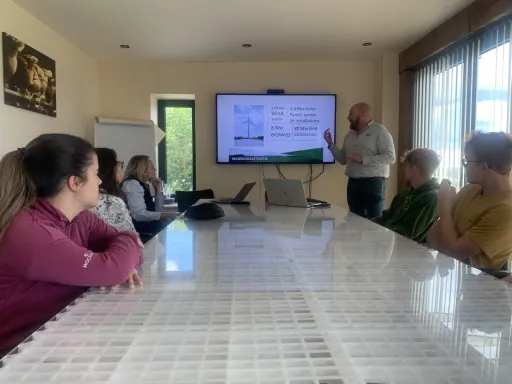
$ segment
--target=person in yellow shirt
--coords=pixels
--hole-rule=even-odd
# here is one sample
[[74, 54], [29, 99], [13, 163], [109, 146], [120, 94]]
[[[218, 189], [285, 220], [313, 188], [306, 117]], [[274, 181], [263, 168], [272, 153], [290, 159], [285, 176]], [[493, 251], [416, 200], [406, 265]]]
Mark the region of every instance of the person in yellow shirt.
[[442, 181], [438, 194], [438, 209], [440, 218], [432, 227], [427, 236], [429, 246], [458, 260], [466, 262], [477, 268], [501, 269], [512, 256], [512, 185], [510, 181], [510, 175], [512, 164], [512, 137], [502, 132], [481, 133], [477, 132], [466, 142], [463, 163], [469, 185], [462, 188], [458, 194], [447, 179]]

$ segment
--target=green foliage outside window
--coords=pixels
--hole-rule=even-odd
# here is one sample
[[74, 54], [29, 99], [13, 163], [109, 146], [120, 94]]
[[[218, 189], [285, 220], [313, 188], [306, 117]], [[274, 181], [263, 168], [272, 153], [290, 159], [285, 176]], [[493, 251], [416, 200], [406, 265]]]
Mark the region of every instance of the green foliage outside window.
[[180, 107], [168, 107], [165, 109], [166, 117], [166, 132], [167, 154], [166, 158], [167, 168], [167, 178], [168, 192], [173, 193], [177, 190], [184, 191], [189, 191], [193, 190], [193, 157], [192, 118], [192, 109]]

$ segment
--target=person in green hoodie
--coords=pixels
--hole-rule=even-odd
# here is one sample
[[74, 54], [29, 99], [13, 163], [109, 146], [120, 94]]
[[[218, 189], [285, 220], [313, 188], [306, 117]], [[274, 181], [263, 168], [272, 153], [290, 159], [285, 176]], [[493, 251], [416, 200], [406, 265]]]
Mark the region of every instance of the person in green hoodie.
[[405, 168], [405, 177], [409, 187], [395, 197], [392, 202], [389, 208], [383, 212], [382, 216], [374, 219], [374, 222], [415, 241], [421, 243], [426, 243], [426, 236], [429, 229], [438, 218], [437, 203], [437, 192], [439, 188], [439, 184], [433, 176], [440, 163], [440, 157], [435, 151], [425, 148], [418, 148], [406, 152], [401, 160]]

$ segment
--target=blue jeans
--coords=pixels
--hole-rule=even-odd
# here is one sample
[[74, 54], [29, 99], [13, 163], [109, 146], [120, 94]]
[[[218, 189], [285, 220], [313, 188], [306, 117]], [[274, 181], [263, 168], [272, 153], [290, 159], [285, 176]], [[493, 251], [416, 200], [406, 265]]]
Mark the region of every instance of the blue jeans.
[[386, 185], [386, 179], [382, 177], [373, 177], [369, 178], [349, 178], [347, 188], [347, 200], [350, 211], [355, 214], [368, 219], [372, 219], [381, 216], [384, 206], [384, 200]]

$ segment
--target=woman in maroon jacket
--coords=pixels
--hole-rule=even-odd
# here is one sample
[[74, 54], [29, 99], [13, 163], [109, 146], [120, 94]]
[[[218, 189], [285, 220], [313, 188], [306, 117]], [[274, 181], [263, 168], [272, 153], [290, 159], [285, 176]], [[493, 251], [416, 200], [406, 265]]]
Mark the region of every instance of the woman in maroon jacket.
[[0, 355], [6, 353], [67, 305], [89, 286], [114, 286], [128, 281], [129, 285], [141, 284], [137, 271], [142, 261], [142, 252], [135, 234], [128, 232], [117, 232], [87, 210], [97, 204], [99, 194], [98, 161], [91, 144], [80, 138], [63, 134], [45, 134], [31, 141], [26, 147], [6, 154], [0, 162]]

